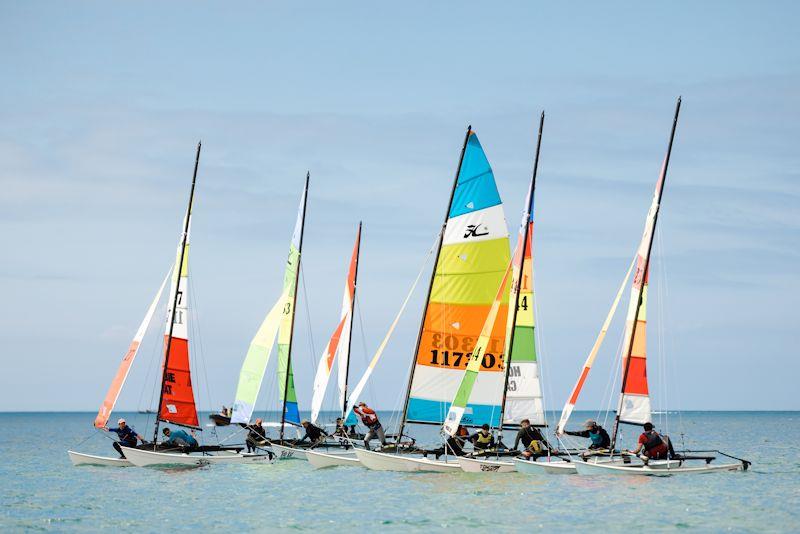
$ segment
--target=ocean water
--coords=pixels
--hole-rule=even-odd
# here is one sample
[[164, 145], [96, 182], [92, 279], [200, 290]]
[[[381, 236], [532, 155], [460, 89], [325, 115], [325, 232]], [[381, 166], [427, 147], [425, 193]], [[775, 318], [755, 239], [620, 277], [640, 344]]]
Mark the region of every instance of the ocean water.
[[[0, 414], [0, 529], [4, 531], [128, 531], [143, 532], [212, 529], [268, 531], [350, 531], [383, 530], [407, 532], [457, 530], [494, 531], [615, 531], [686, 530], [700, 532], [800, 532], [800, 412], [690, 412], [669, 416], [673, 440], [680, 444], [678, 425], [686, 432], [686, 447], [718, 448], [754, 462], [749, 471], [659, 478], [630, 477], [533, 476], [518, 474], [443, 474], [375, 472], [360, 468], [311, 469], [305, 461], [291, 460], [268, 465], [236, 465], [183, 469], [72, 467], [66, 449], [113, 455], [110, 441], [91, 429], [93, 413]], [[123, 414], [142, 433], [151, 434], [145, 415]], [[422, 441], [434, 442], [436, 429], [415, 427], [411, 431]], [[576, 413], [573, 420], [577, 422], [594, 414]], [[215, 437], [207, 430], [203, 438], [212, 443]], [[223, 440], [232, 429], [221, 429], [219, 435]]]

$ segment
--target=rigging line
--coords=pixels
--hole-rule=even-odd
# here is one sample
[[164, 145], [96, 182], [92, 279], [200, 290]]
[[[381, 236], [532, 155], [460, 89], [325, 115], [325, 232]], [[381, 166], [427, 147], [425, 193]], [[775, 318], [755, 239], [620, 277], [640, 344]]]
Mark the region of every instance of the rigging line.
[[[363, 362], [365, 365], [365, 370], [369, 363], [368, 358], [368, 351], [362, 314], [361, 312], [360, 293], [357, 292], [355, 296], [355, 307], [357, 311], [362, 344], [363, 352]], [[367, 386], [368, 392], [371, 399], [375, 399], [374, 393], [374, 389], [371, 382], [367, 382]], [[351, 361], [352, 363], [352, 355], [350, 355]]]
[[200, 305], [198, 295], [191, 277], [189, 277], [189, 287], [190, 293], [194, 301], [194, 306], [191, 308], [194, 319], [193, 330], [198, 341], [199, 357], [195, 366], [201, 368], [203, 372], [205, 384], [205, 391], [209, 410], [213, 412], [215, 404], [212, 402], [211, 393], [210, 382], [208, 378], [207, 365], [205, 354], [204, 346], [201, 334], [201, 329], [199, 316], [200, 314]]
[[[548, 352], [545, 349], [545, 345], [539, 308], [539, 298], [535, 283], [536, 278], [532, 270], [531, 281], [531, 287], [534, 297], [532, 302], [534, 314], [534, 334], [538, 341], [538, 349], [536, 353], [536, 360], [538, 364], [540, 388], [541, 392], [541, 400], [543, 416], [545, 425], [547, 425], [547, 413], [545, 401], [547, 396], [542, 386], [543, 381], [546, 386], [550, 386], [549, 380], [546, 380], [545, 369], [542, 356]], [[547, 394], [552, 394], [551, 388], [548, 388]]]
[[312, 370], [316, 368], [315, 355], [317, 354], [315, 346], [311, 324], [310, 309], [310, 304], [306, 287], [303, 267], [302, 262], [299, 266], [301, 284], [303, 292], [306, 315], [308, 335], [308, 340], [311, 352], [309, 356]]

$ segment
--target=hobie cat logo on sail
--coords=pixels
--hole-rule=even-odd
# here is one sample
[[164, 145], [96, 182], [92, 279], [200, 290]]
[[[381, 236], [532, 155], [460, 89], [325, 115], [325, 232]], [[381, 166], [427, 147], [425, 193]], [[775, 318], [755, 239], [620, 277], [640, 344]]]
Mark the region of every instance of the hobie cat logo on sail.
[[[463, 236], [465, 239], [471, 237], [478, 237], [485, 236], [489, 234], [488, 227], [485, 225], [481, 228], [480, 222], [479, 224], [475, 224], [467, 225], [465, 234]], [[480, 233], [479, 230], [484, 230]]]

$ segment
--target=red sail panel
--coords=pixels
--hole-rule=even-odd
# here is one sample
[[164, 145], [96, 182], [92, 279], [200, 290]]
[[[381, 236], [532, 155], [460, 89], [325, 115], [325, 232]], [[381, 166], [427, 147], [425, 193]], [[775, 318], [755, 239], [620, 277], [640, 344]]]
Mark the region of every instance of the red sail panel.
[[[189, 365], [189, 351], [188, 340], [173, 337], [169, 351], [169, 364], [164, 374], [162, 402], [159, 413], [159, 418], [165, 421], [186, 426], [199, 427], [199, 423], [195, 405]], [[165, 335], [165, 348], [169, 338]]]

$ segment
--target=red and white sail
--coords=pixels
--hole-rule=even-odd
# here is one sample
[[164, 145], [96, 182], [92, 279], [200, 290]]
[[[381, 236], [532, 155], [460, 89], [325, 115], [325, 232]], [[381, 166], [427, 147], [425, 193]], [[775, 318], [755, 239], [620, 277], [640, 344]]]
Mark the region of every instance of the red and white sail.
[[348, 370], [350, 354], [350, 342], [352, 330], [352, 315], [354, 307], [355, 292], [361, 232], [361, 225], [359, 224], [357, 235], [352, 254], [345, 286], [339, 323], [333, 333], [318, 364], [313, 390], [311, 413], [311, 421], [316, 422], [320, 413], [333, 365], [338, 355], [338, 372], [339, 406], [345, 409]]
[[122, 388], [123, 387], [142, 341], [147, 331], [173, 267], [170, 268], [148, 309], [113, 379], [94, 422], [95, 428], [101, 428], [105, 427], [117, 401]]
[[[166, 369], [162, 365], [163, 375], [161, 403], [158, 410], [159, 420], [192, 427], [200, 427], [194, 397], [190, 369], [188, 325], [188, 278], [190, 221], [186, 227], [186, 236], [181, 236], [176, 256], [176, 261], [172, 276], [172, 285], [169, 297], [165, 330], [164, 345]], [[172, 328], [169, 320], [174, 316]], [[186, 216], [191, 217], [191, 212]]]

